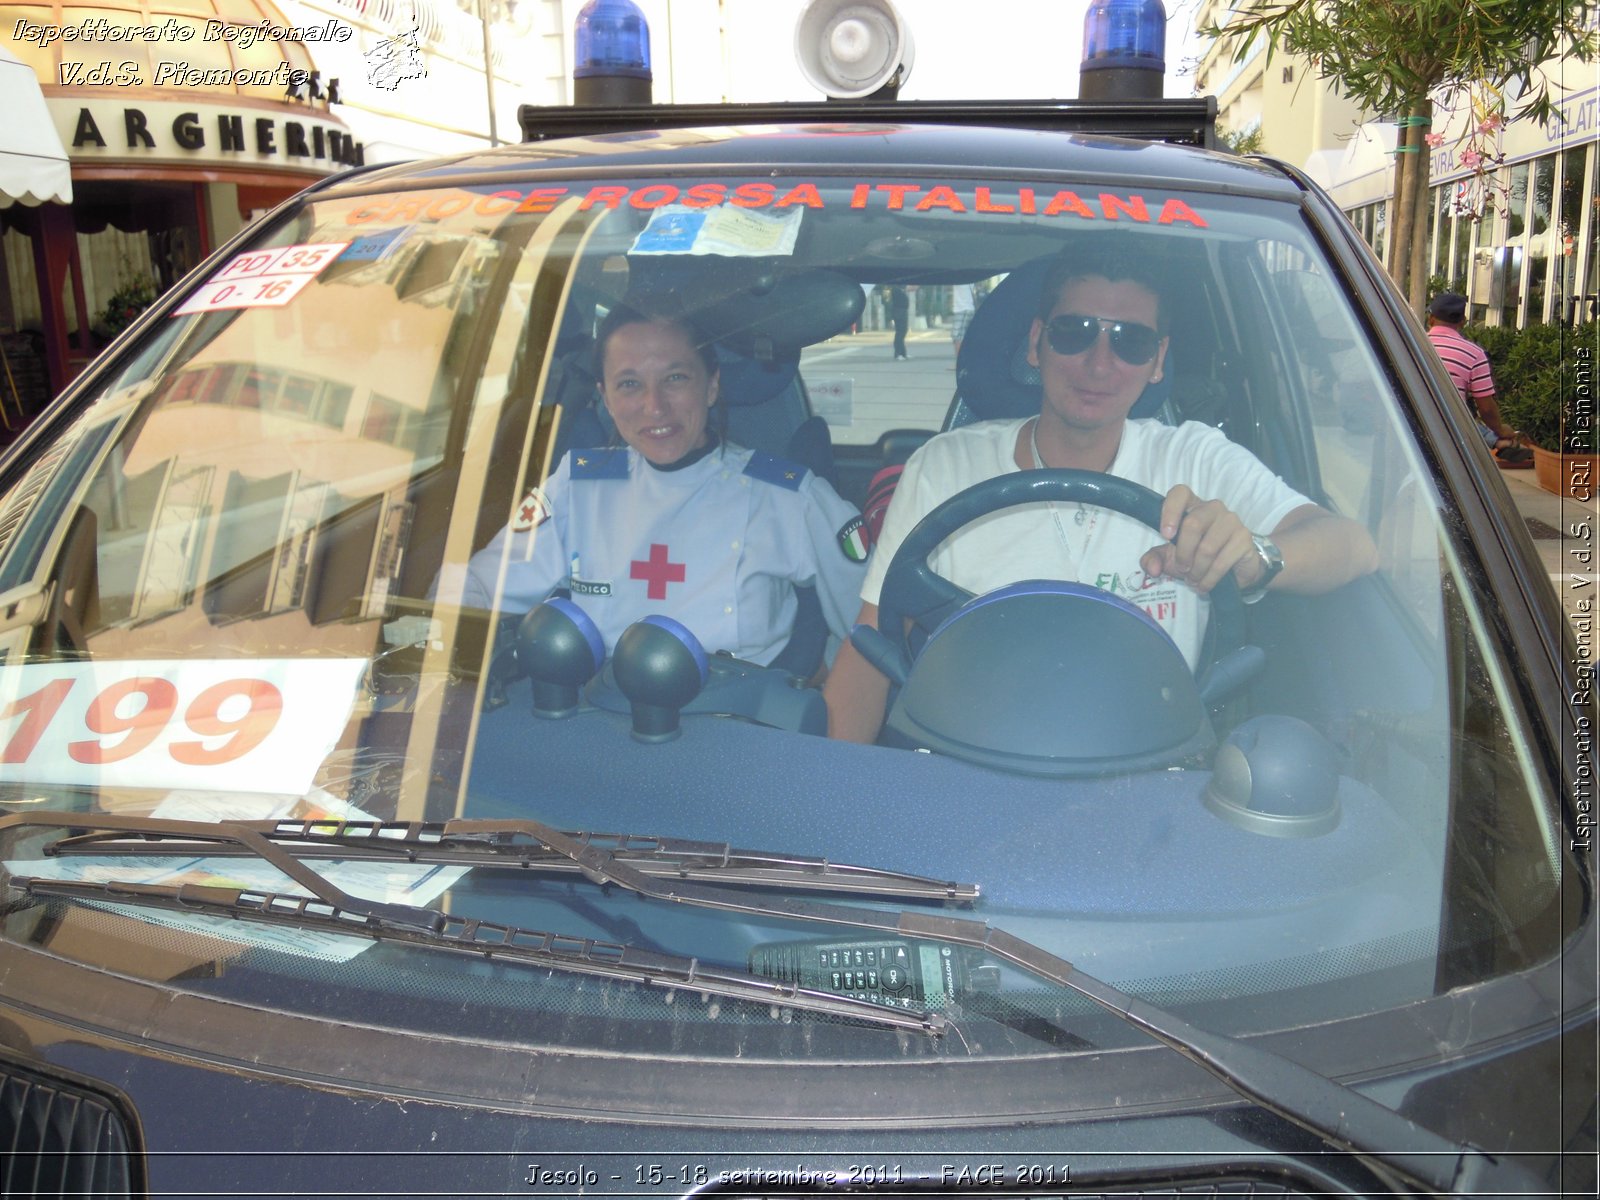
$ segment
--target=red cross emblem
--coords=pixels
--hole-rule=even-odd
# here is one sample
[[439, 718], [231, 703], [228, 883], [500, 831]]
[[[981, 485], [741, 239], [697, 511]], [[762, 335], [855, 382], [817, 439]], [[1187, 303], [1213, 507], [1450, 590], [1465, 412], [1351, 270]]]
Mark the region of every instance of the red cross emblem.
[[636, 560], [630, 563], [630, 578], [644, 581], [648, 583], [647, 597], [651, 600], [665, 600], [667, 595], [667, 584], [675, 582], [684, 582], [686, 575], [685, 563], [670, 563], [668, 546], [661, 544], [652, 544], [648, 560]]
[[519, 506], [513, 525], [513, 532], [529, 532], [550, 517], [551, 511], [549, 504], [541, 490], [535, 487], [530, 489]]

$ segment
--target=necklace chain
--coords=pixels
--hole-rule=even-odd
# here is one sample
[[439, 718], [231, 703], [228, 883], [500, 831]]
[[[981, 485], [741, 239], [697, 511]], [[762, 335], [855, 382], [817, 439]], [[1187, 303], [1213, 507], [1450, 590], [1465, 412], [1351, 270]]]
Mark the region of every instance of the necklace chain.
[[[1072, 566], [1076, 569], [1081, 569], [1089, 543], [1098, 522], [1098, 508], [1091, 519], [1086, 505], [1079, 501], [1073, 523], [1082, 528], [1087, 520], [1082, 550], [1077, 552], [1069, 539], [1054, 502], [1046, 502], [1047, 509]], [[1030, 431], [1030, 443], [1034, 469], [1045, 469], [1037, 438], [1038, 418], [1032, 420]]]

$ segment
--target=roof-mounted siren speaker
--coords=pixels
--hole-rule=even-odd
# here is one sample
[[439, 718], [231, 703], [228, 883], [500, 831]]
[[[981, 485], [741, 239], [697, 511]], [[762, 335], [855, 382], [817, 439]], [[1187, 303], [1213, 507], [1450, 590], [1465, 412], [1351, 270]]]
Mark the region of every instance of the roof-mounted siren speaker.
[[1084, 50], [1080, 68], [1079, 98], [1085, 100], [1162, 99], [1165, 70], [1164, 54], [1167, 15], [1162, 0], [1092, 0], [1087, 6], [1084, 27]]
[[910, 72], [914, 57], [912, 34], [890, 0], [809, 0], [801, 12], [795, 30], [796, 57], [807, 80], [831, 99], [853, 99], [894, 100]]

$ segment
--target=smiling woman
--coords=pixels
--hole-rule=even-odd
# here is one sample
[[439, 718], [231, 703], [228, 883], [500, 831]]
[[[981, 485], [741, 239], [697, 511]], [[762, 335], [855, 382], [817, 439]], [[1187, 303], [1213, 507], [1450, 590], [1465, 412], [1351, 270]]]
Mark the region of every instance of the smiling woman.
[[596, 338], [599, 385], [605, 405], [621, 438], [654, 465], [670, 469], [684, 465], [689, 455], [709, 449], [708, 418], [716, 405], [719, 380], [716, 355], [709, 342], [683, 319], [649, 315], [662, 307], [648, 300], [635, 300], [632, 304], [611, 309]]
[[[862, 563], [847, 552], [845, 532], [860, 514], [806, 468], [729, 444], [722, 429], [713, 427], [721, 383], [717, 351], [684, 316], [682, 302], [647, 293], [611, 307], [597, 331], [594, 353], [599, 394], [622, 445], [569, 450], [544, 488], [531, 490], [512, 525], [471, 559], [458, 595], [465, 604], [525, 612], [563, 586], [580, 601], [608, 651], [628, 626], [655, 611], [675, 617], [706, 647], [766, 666], [793, 644], [802, 588], [819, 607], [836, 650], [860, 585]], [[822, 666], [822, 645], [782, 664], [805, 678]]]

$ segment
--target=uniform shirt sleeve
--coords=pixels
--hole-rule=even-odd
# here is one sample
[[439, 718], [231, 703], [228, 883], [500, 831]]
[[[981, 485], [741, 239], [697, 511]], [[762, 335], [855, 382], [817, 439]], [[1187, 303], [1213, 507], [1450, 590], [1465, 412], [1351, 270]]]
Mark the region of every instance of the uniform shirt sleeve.
[[808, 476], [801, 489], [807, 538], [814, 557], [814, 583], [829, 630], [838, 640], [846, 637], [859, 607], [858, 597], [866, 564], [849, 558], [846, 549], [851, 523], [859, 521], [860, 514], [851, 504], [839, 497], [830, 484], [812, 474]]
[[[488, 545], [472, 556], [467, 566], [461, 600], [463, 606], [498, 610], [508, 613], [524, 612], [543, 600], [567, 578], [571, 537], [569, 456], [565, 456], [542, 490], [551, 515], [530, 531], [517, 532], [510, 525], [498, 532]], [[506, 561], [504, 585], [496, 606], [496, 583], [504, 557]]]

